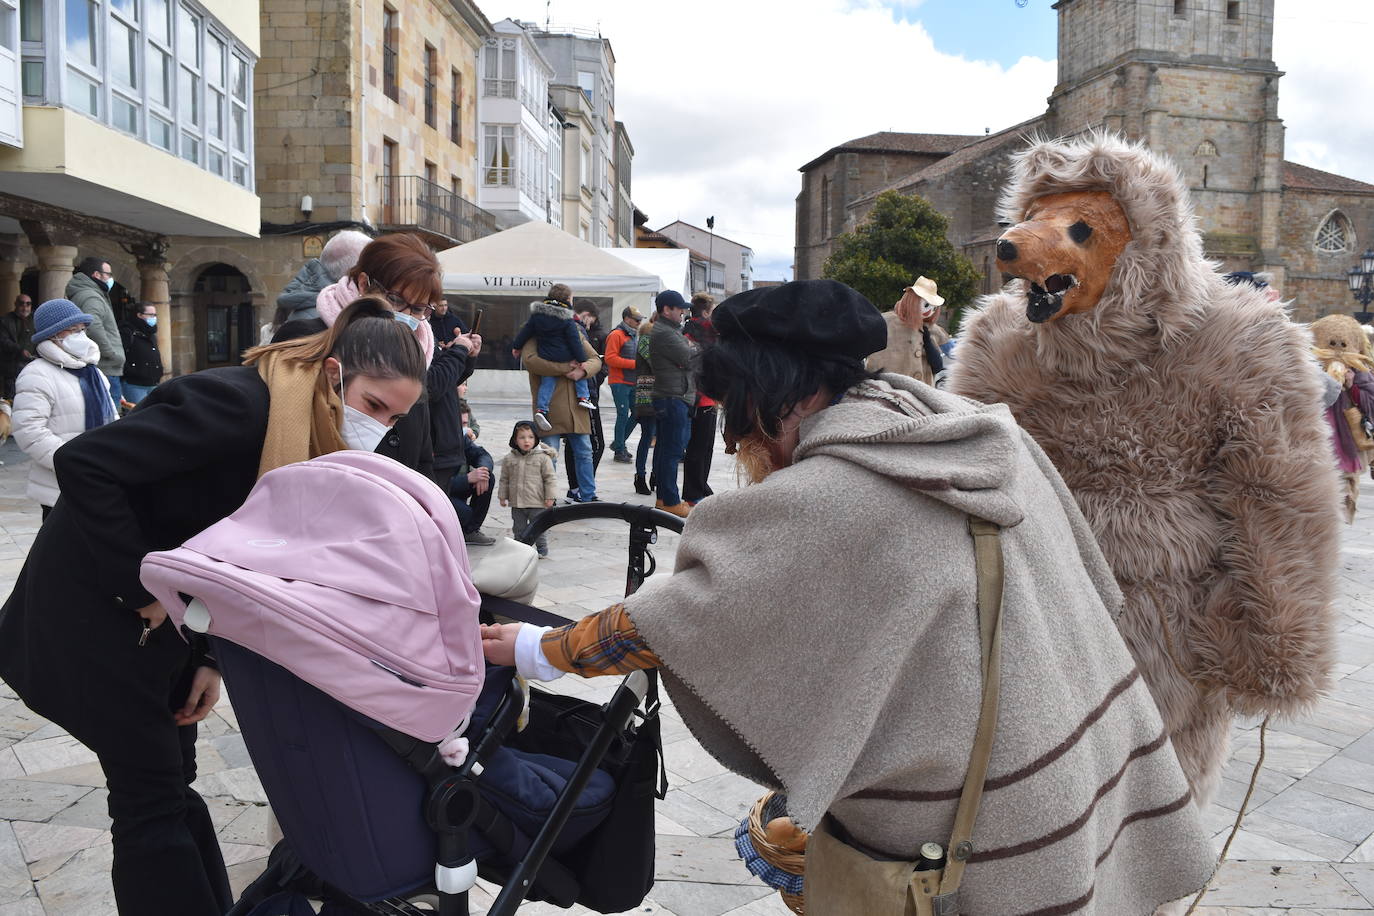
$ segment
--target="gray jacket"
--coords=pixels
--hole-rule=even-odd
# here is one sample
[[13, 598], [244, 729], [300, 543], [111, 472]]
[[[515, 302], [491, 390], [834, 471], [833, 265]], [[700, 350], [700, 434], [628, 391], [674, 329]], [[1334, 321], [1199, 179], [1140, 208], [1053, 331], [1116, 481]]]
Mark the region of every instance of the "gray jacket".
[[122, 377], [126, 360], [124, 348], [115, 317], [105, 286], [86, 274], [76, 273], [68, 283], [65, 292], [66, 297], [85, 313], [95, 318], [88, 331], [88, 336], [98, 345], [100, 352], [98, 368], [106, 377]]
[[676, 398], [684, 401], [690, 406], [694, 404], [696, 396], [694, 372], [695, 346], [683, 336], [680, 324], [672, 323], [660, 314], [654, 325], [650, 340], [650, 365], [655, 379], [653, 391], [653, 398]]
[[316, 307], [316, 299], [319, 292], [336, 281], [327, 271], [318, 259], [311, 259], [305, 263], [276, 299], [279, 310], [289, 310], [283, 320], [307, 319], [319, 317]]

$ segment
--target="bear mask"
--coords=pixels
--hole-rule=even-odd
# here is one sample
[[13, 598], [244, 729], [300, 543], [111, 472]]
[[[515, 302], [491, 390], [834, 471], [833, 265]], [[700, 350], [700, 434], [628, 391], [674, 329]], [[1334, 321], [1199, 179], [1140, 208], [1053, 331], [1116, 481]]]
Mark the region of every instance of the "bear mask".
[[1096, 306], [1106, 288], [1116, 262], [1131, 238], [1130, 226], [1121, 205], [1107, 191], [1074, 191], [1046, 195], [1033, 201], [1022, 222], [1005, 231], [996, 244], [997, 266], [1004, 273], [1026, 281], [1027, 319], [1035, 323], [1054, 321], [1066, 315], [1087, 312]]

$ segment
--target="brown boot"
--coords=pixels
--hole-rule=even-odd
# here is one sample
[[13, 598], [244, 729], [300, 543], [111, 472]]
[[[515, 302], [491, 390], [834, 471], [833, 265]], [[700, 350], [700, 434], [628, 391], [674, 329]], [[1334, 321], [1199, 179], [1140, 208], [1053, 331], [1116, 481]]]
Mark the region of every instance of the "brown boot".
[[687, 518], [691, 510], [689, 506], [683, 501], [671, 506], [666, 505], [660, 500], [656, 502], [656, 508], [660, 509], [670, 514], [683, 518]]

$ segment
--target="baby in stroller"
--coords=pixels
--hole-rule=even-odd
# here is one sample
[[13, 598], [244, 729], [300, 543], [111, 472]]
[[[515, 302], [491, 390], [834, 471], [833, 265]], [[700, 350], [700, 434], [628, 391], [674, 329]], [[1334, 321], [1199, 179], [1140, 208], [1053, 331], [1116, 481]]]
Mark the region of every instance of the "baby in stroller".
[[[308, 899], [324, 899], [326, 913], [421, 913], [423, 904], [445, 915], [468, 913], [467, 893], [479, 876], [506, 886], [491, 913], [511, 913], [526, 896], [566, 907], [578, 902], [607, 913], [641, 902], [652, 881], [652, 794], [624, 791], [646, 739], [658, 743], [653, 711], [632, 729], [634, 712], [651, 688], [648, 677], [629, 678], [604, 709], [566, 698], [534, 697], [525, 733], [513, 731], [532, 698], [511, 670], [484, 665], [478, 633], [479, 605], [457, 519], [441, 491], [418, 474], [399, 474], [394, 461], [370, 453], [346, 450], [265, 474], [240, 510], [175, 550], [148, 555], [141, 578], [188, 638], [211, 640], [252, 759], [285, 836], [264, 871], [230, 912], [235, 916], [293, 916], [313, 912]], [[628, 831], [650, 847], [648, 872], [613, 873], [605, 866]], [[501, 601], [506, 614], [521, 607]], [[376, 574], [384, 555], [386, 576]]]

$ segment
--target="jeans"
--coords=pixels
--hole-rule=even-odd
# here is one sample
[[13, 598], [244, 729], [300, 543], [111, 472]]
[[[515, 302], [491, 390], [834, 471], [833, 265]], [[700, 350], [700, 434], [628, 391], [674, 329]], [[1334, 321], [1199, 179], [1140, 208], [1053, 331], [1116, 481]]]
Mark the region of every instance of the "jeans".
[[679, 467], [684, 455], [690, 431], [689, 406], [679, 398], [657, 398], [654, 403], [658, 432], [658, 443], [654, 453], [654, 470], [659, 498], [665, 506], [674, 506], [682, 501], [677, 480]]
[[[537, 411], [547, 411], [553, 394], [560, 377], [550, 376], [541, 377], [536, 403]], [[588, 381], [584, 378], [574, 381], [576, 396], [580, 399], [589, 399]]]
[[448, 494], [458, 516], [464, 534], [470, 534], [478, 530], [485, 521], [496, 486], [496, 478], [493, 468], [486, 463], [491, 460], [488, 456], [482, 463], [491, 473], [488, 487], [481, 495], [477, 494], [474, 487], [468, 480], [466, 471], [461, 471], [452, 475], [449, 482]]
[[699, 406], [691, 409], [690, 434], [683, 464], [683, 482], [682, 493], [683, 499], [694, 504], [714, 493], [708, 482], [716, 439], [716, 408]]
[[657, 431], [657, 419], [640, 417], [635, 419], [640, 428], [640, 437], [635, 457], [636, 471], [637, 476], [645, 476], [647, 469], [649, 452]]
[[619, 454], [625, 451], [627, 447], [626, 441], [636, 422], [633, 411], [634, 384], [611, 383], [610, 387], [616, 410], [616, 419], [613, 439], [611, 445], [612, 454]]
[[125, 399], [136, 405], [142, 401], [149, 394], [153, 391], [155, 386], [140, 386], [125, 382], [122, 383], [123, 395]]
[[[579, 494], [582, 501], [589, 501], [596, 498], [595, 472], [592, 460], [591, 436], [587, 434], [566, 434], [571, 445], [576, 466]], [[558, 454], [561, 449], [563, 434], [552, 434], [542, 437], [541, 442]]]
[[122, 376], [108, 376], [107, 374], [106, 378], [109, 384], [110, 395], [116, 407], [118, 407], [123, 396]]
[[[591, 430], [590, 435], [593, 475], [599, 470], [599, 463], [605, 450], [604, 429], [602, 425], [598, 407], [594, 407], [589, 413]], [[570, 490], [580, 491], [576, 467], [577, 463], [571, 442], [565, 444], [565, 459], [567, 466], [567, 474], [568, 486]]]

